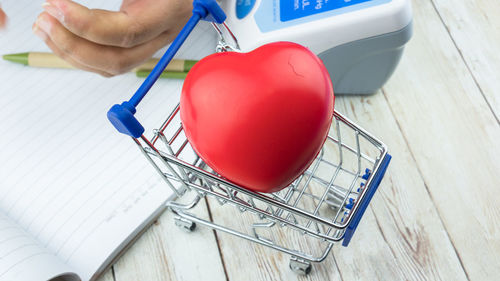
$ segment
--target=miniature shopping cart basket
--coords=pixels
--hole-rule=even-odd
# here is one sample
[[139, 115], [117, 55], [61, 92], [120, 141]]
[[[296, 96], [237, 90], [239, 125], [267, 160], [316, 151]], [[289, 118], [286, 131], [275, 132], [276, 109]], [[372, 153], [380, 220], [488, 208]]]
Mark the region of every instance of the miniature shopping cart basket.
[[[158, 78], [190, 33], [200, 20], [210, 21], [220, 36], [217, 52], [238, 51], [237, 40], [225, 23], [225, 14], [214, 0], [195, 0], [193, 4], [193, 15], [148, 77], [130, 100], [113, 106], [108, 113], [108, 118], [118, 131], [131, 137], [149, 161], [177, 196], [166, 204], [175, 215], [175, 223], [190, 232], [199, 224], [290, 254], [290, 268], [298, 273], [307, 274], [311, 269], [311, 262], [320, 262], [325, 259], [335, 242], [342, 242], [343, 247], [348, 245], [370, 201], [382, 179], [391, 158], [384, 144], [335, 111], [329, 134], [322, 149], [308, 169], [289, 186], [277, 192], [268, 194], [253, 192], [226, 180], [212, 170], [196, 155], [185, 136], [179, 115], [179, 105], [174, 108], [163, 124], [156, 130], [151, 138], [144, 137], [144, 128], [134, 116], [137, 106]], [[206, 213], [207, 207], [211, 218], [202, 218], [195, 214]], [[253, 243], [247, 247], [256, 247]], [[200, 213], [197, 208], [204, 209]]]

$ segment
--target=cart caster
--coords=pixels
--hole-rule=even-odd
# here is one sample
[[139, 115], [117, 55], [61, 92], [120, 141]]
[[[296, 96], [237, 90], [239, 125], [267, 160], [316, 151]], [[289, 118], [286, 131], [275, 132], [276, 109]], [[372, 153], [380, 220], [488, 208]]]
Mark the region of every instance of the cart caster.
[[310, 273], [312, 268], [312, 267], [311, 263], [302, 259], [300, 259], [296, 257], [292, 257], [290, 260], [289, 266], [291, 270], [297, 274], [302, 275], [306, 275]]
[[187, 232], [193, 232], [196, 228], [196, 223], [193, 222], [183, 218], [179, 216], [175, 216], [174, 219], [175, 225]]

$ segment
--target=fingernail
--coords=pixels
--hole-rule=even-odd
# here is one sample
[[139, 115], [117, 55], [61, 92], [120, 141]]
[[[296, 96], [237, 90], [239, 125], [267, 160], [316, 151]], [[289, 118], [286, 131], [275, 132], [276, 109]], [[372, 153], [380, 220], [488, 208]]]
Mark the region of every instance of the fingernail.
[[44, 31], [39, 28], [36, 23], [35, 23], [32, 28], [34, 34], [43, 40], [46, 40], [48, 36], [47, 35]]
[[51, 26], [52, 26], [51, 23], [42, 16], [37, 19], [36, 23], [35, 23], [38, 28], [42, 30], [47, 34], [50, 34]]
[[64, 22], [64, 16], [61, 10], [56, 6], [51, 3], [47, 2], [46, 2], [42, 4], [42, 6], [46, 12], [50, 14], [51, 16], [55, 17], [58, 21], [63, 22]]

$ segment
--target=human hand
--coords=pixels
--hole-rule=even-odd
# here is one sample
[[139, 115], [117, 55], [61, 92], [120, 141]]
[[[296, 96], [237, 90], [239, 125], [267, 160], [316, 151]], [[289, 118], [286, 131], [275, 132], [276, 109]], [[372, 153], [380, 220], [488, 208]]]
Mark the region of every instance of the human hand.
[[91, 9], [69, 0], [48, 0], [42, 5], [45, 11], [39, 15], [33, 27], [33, 32], [42, 39], [55, 54], [64, 59], [77, 68], [97, 73], [107, 77], [125, 73], [142, 63], [149, 58], [158, 50], [172, 41], [187, 21], [191, 13], [192, 7], [192, 0], [123, 0], [120, 10], [117, 12], [98, 9]]

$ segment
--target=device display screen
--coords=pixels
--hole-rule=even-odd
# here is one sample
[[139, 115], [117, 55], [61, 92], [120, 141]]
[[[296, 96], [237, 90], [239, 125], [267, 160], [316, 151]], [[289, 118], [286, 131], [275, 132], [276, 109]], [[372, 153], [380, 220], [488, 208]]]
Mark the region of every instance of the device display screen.
[[280, 0], [280, 19], [282, 22], [296, 19], [308, 16], [341, 8], [365, 2], [372, 1], [374, 0]]

